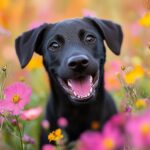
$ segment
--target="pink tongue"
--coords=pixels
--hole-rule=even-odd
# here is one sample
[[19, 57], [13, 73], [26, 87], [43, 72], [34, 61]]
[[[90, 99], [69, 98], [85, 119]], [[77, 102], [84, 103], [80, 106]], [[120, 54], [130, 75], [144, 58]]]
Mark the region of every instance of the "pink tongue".
[[80, 79], [71, 79], [69, 80], [71, 84], [72, 89], [77, 95], [82, 97], [86, 97], [90, 91], [91, 85], [90, 80], [90, 76], [87, 76], [87, 77]]

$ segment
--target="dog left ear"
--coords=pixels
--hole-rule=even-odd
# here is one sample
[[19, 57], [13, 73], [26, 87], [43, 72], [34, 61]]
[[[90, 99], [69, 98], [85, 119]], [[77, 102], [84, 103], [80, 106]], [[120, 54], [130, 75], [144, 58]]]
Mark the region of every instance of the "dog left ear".
[[85, 19], [87, 19], [91, 21], [92, 21], [92, 22], [100, 31], [101, 32], [102, 32], [104, 39], [106, 42], [106, 43], [108, 46], [112, 51], [113, 52], [117, 55], [119, 55], [121, 50], [121, 47], [123, 39], [123, 33], [120, 25], [117, 24], [113, 22], [107, 20], [103, 20], [96, 18], [89, 17], [85, 17]]
[[20, 62], [22, 68], [24, 68], [29, 62], [33, 55], [34, 51], [38, 53], [39, 54], [41, 54], [40, 50], [41, 42], [41, 35], [46, 27], [49, 25], [45, 23], [45, 24], [42, 25], [36, 28], [31, 30], [24, 33], [15, 40], [15, 44], [16, 52]]

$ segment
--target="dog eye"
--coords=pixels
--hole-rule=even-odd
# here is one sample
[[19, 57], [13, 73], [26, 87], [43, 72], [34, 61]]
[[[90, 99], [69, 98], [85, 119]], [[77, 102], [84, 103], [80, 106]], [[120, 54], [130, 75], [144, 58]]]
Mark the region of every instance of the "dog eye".
[[92, 43], [96, 41], [96, 37], [95, 37], [92, 35], [87, 35], [85, 39], [87, 41], [85, 42]]
[[48, 47], [49, 50], [53, 51], [57, 50], [60, 46], [57, 42], [52, 42]]

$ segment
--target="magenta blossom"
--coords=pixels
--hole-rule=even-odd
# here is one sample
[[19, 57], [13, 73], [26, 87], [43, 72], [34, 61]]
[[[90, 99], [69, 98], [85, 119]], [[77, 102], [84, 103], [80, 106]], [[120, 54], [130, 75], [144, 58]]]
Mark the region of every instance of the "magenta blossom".
[[1, 100], [0, 103], [2, 103], [2, 105], [0, 105], [0, 109], [4, 112], [4, 111], [7, 112], [11, 113], [13, 115], [18, 115], [20, 114], [22, 109], [23, 109], [25, 105], [29, 103], [30, 97], [32, 92], [31, 88], [30, 88], [25, 84], [21, 82], [16, 82], [9, 86], [4, 90], [4, 94], [5, 96], [4, 100]]
[[124, 143], [124, 139], [119, 129], [115, 127], [111, 124], [113, 122], [107, 123], [103, 130], [102, 133], [98, 132], [92, 132], [89, 131], [82, 134], [77, 145], [77, 150], [108, 150], [115, 150], [121, 148], [123, 148], [122, 147]]
[[144, 114], [141, 116], [136, 116], [132, 117], [127, 123], [126, 128], [127, 135], [130, 137], [130, 144], [134, 146], [133, 147], [137, 150], [145, 149], [150, 148], [150, 110], [148, 111]]
[[68, 120], [64, 117], [60, 117], [57, 121], [58, 126], [64, 128], [68, 126]]
[[120, 131], [119, 128], [114, 127], [111, 123], [113, 123], [114, 122], [110, 122], [110, 123], [106, 124], [103, 130], [102, 134], [102, 138], [100, 142], [101, 147], [100, 150], [114, 150], [122, 148], [124, 143], [124, 139], [123, 136]]
[[119, 128], [117, 129], [121, 128], [125, 128], [124, 127], [129, 117], [127, 113], [119, 113], [119, 114], [112, 116], [112, 117], [106, 125], [112, 126], [112, 128]]
[[101, 134], [98, 132], [86, 131], [88, 132], [84, 132], [81, 136], [78, 143], [77, 142], [76, 150], [94, 150], [92, 149], [97, 150], [102, 150], [100, 149], [101, 147], [101, 142], [100, 144], [101, 138]]
[[55, 150], [55, 147], [50, 144], [47, 144], [43, 146], [42, 149], [43, 150]]

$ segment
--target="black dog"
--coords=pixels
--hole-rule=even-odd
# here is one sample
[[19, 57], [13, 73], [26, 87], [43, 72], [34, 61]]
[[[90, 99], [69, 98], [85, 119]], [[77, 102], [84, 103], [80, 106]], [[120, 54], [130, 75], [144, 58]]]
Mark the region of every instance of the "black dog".
[[[94, 121], [100, 122], [101, 128], [107, 120], [113, 115], [117, 113], [115, 105], [110, 95], [105, 91], [104, 86], [104, 66], [106, 55], [105, 51], [104, 40], [113, 53], [119, 55], [123, 37], [122, 31], [120, 26], [110, 21], [94, 18], [86, 17], [82, 19], [73, 19], [67, 20], [53, 24], [44, 24], [41, 26], [25, 33], [16, 39], [16, 50], [22, 69], [26, 66], [32, 57], [33, 53], [36, 52], [43, 56], [43, 62], [49, 76], [51, 88], [51, 94], [47, 105], [46, 112], [46, 118], [50, 123], [50, 131], [58, 128], [57, 123], [58, 117], [64, 117], [68, 119], [69, 124], [65, 129], [69, 137], [69, 141], [76, 140], [82, 132], [86, 130], [91, 129], [91, 123]], [[48, 143], [47, 138], [47, 134], [43, 129], [41, 139], [41, 145]]]

